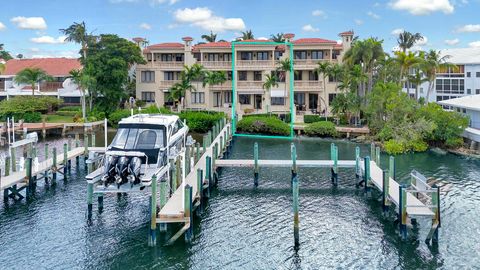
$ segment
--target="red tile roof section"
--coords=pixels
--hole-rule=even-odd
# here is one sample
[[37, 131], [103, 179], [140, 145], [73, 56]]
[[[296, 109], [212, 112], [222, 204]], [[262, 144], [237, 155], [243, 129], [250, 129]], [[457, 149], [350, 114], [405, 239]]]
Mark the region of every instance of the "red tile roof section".
[[2, 75], [16, 75], [20, 71], [26, 68], [39, 68], [43, 70], [51, 76], [68, 76], [70, 71], [74, 69], [81, 69], [82, 67], [81, 63], [77, 59], [65, 58], [38, 58], [34, 59], [12, 59], [6, 62], [6, 69]]
[[156, 44], [148, 46], [144, 49], [144, 52], [149, 52], [150, 50], [161, 49], [182, 49], [184, 48], [184, 44], [180, 43], [176, 43], [175, 42], [171, 43], [164, 43]]
[[294, 39], [293, 44], [312, 44], [327, 43], [332, 43], [336, 44], [337, 42], [335, 41], [318, 38], [301, 38], [296, 40], [295, 41]]
[[229, 42], [210, 42], [208, 43], [204, 43], [195, 45], [194, 48], [194, 49], [203, 48], [231, 48], [231, 43]]
[[340, 36], [347, 35], [352, 35], [355, 33], [352, 31], [347, 31], [345, 32], [339, 33]]

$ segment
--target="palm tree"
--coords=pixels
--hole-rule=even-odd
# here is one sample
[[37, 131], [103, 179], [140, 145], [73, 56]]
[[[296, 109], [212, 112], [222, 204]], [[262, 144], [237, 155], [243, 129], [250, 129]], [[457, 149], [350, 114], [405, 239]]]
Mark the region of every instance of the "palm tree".
[[185, 98], [187, 91], [195, 91], [195, 89], [188, 79], [187, 81], [184, 77], [180, 82], [176, 83], [170, 88], [170, 92], [168, 96], [168, 99], [174, 101], [176, 106], [179, 102], [182, 104], [182, 108], [185, 108]]
[[209, 35], [204, 34], [204, 35], [201, 36], [201, 38], [208, 42], [215, 42], [217, 37], [217, 34], [214, 34], [212, 30]]
[[242, 36], [241, 39], [244, 40], [249, 40], [254, 39], [254, 36], [252, 31], [250, 30], [246, 30], [248, 31], [242, 32]]
[[17, 73], [14, 79], [15, 82], [21, 84], [28, 84], [31, 86], [32, 90], [32, 96], [34, 95], [35, 87], [36, 84], [41, 82], [42, 81], [49, 81], [53, 78], [49, 75], [43, 70], [39, 68], [26, 68]]
[[405, 32], [400, 33], [397, 39], [397, 40], [398, 45], [404, 54], [406, 51], [414, 46], [416, 42], [423, 40], [423, 36], [419, 33], [414, 33], [414, 34], [407, 31], [403, 31]]
[[425, 57], [421, 64], [421, 67], [426, 76], [428, 80], [429, 84], [426, 97], [426, 103], [428, 103], [430, 94], [433, 90], [434, 84], [436, 78], [437, 70], [441, 68], [458, 68], [451, 63], [447, 61], [450, 57], [449, 55], [441, 56], [440, 51], [431, 50], [425, 54]]
[[225, 71], [206, 71], [203, 80], [203, 87], [205, 87], [207, 85], [213, 86], [216, 85], [220, 85], [226, 82], [227, 80], [227, 75]]
[[416, 67], [413, 74], [409, 75], [408, 77], [410, 82], [414, 84], [415, 84], [415, 97], [414, 95], [415, 100], [418, 100], [419, 88], [422, 83], [428, 81], [428, 79], [420, 68]]
[[284, 34], [282, 33], [278, 33], [276, 34], [272, 34], [271, 36], [271, 40], [274, 42], [283, 42], [285, 41]]
[[185, 66], [184, 69], [181, 74], [182, 80], [186, 80], [190, 83], [195, 81], [197, 86], [194, 90], [198, 89], [198, 85], [203, 79], [205, 75], [205, 70], [203, 66], [200, 64], [196, 63], [191, 66]]
[[[330, 70], [331, 64], [331, 63], [326, 61], [324, 62], [318, 62], [318, 67], [314, 69], [320, 77], [321, 74], [323, 82], [324, 102], [327, 100], [326, 87], [326, 79], [328, 76], [328, 71]], [[325, 114], [326, 112], [326, 107], [325, 109]]]
[[[278, 79], [276, 75], [272, 75], [268, 74], [265, 76], [265, 80], [262, 87], [268, 92], [272, 89], [271, 88], [277, 87], [279, 86], [278, 81]], [[269, 104], [269, 108], [271, 105], [272, 104]]]
[[416, 53], [410, 52], [406, 53], [404, 52], [399, 51], [395, 52], [396, 57], [395, 60], [400, 67], [399, 79], [399, 83], [405, 80], [406, 82], [407, 93], [409, 94], [410, 90], [409, 77], [409, 70], [414, 66], [420, 63], [421, 59], [421, 58], [418, 57]]
[[81, 98], [82, 108], [82, 116], [84, 120], [85, 122], [86, 120], [86, 98], [85, 93], [89, 88], [93, 87], [94, 82], [94, 78], [93, 78], [87, 74], [82, 70], [80, 70], [74, 69], [69, 72], [70, 76], [68, 77], [72, 79], [72, 80], [78, 87], [82, 94]]
[[338, 88], [338, 83], [337, 83], [341, 78], [342, 73], [343, 75], [344, 70], [342, 66], [340, 64], [336, 63], [330, 66], [330, 67], [327, 71], [327, 75], [332, 78], [336, 82], [335, 87], [335, 92], [337, 92]]
[[89, 39], [89, 35], [87, 32], [85, 22], [81, 21], [83, 22], [79, 23], [75, 22], [67, 28], [65, 29], [60, 29], [60, 32], [66, 36], [66, 41], [71, 42], [77, 43], [81, 45], [81, 49], [83, 54], [83, 58], [86, 59], [87, 57], [87, 44], [90, 38]]
[[2, 63], [0, 63], [0, 75], [5, 71], [6, 67], [6, 65]]

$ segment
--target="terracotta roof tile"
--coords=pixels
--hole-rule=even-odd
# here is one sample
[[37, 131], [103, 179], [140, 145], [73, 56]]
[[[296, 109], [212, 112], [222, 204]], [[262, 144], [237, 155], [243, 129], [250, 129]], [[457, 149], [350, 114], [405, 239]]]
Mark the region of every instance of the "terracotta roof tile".
[[295, 41], [294, 39], [293, 44], [311, 44], [328, 43], [332, 43], [336, 44], [337, 42], [332, 40], [328, 40], [320, 38], [301, 38], [296, 40]]
[[180, 43], [173, 42], [171, 43], [164, 43], [156, 44], [148, 46], [144, 49], [144, 52], [149, 52], [150, 50], [159, 49], [179, 49], [184, 48], [184, 44]]
[[208, 43], [204, 43], [195, 45], [194, 48], [194, 49], [205, 48], [231, 48], [231, 43], [229, 42], [210, 42]]
[[39, 68], [43, 70], [51, 76], [67, 76], [71, 70], [76, 69], [81, 69], [82, 67], [81, 63], [77, 59], [65, 58], [37, 58], [35, 59], [12, 59], [7, 62], [5, 72], [1, 75], [16, 75], [20, 71], [26, 68]]
[[343, 32], [339, 33], [340, 36], [347, 35], [354, 35], [354, 32], [350, 30], [350, 31]]

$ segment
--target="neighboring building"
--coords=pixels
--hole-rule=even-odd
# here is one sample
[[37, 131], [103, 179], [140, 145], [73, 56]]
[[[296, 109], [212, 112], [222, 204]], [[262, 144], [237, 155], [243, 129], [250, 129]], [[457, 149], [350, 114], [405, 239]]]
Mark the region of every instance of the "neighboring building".
[[[457, 69], [452, 68], [437, 70], [437, 74], [433, 89], [429, 97], [429, 102], [436, 102], [471, 95], [480, 94], [480, 48], [460, 48], [458, 49], [446, 49], [440, 51], [441, 56], [449, 56], [447, 61], [457, 66]], [[420, 85], [419, 92], [419, 97], [423, 97], [426, 98], [429, 85], [429, 83], [425, 82]], [[413, 95], [415, 91], [414, 86], [410, 91], [410, 95]]]
[[[136, 71], [137, 87], [137, 98], [161, 106], [169, 106], [173, 104], [168, 100], [169, 90], [180, 78], [180, 73], [185, 65], [189, 66], [195, 63], [203, 65], [206, 70], [224, 70], [227, 74], [228, 80], [223, 84], [203, 87], [201, 82], [192, 82], [197, 90], [186, 94], [186, 108], [190, 109], [223, 111], [231, 114], [232, 96], [232, 48], [230, 42], [216, 42], [200, 44], [192, 46], [192, 37], [183, 37], [183, 43], [164, 43], [152, 45], [145, 48], [143, 52], [147, 63], [143, 65], [137, 65]], [[290, 57], [289, 50], [285, 50], [285, 46], [266, 45], [254, 42], [262, 42], [266, 40], [250, 40], [253, 44], [235, 46], [235, 56], [237, 113], [241, 115], [245, 113], [262, 113], [269, 112], [280, 113], [289, 111], [289, 78], [283, 78], [278, 87], [266, 92], [263, 87], [266, 75], [276, 71], [279, 60]], [[340, 62], [342, 53], [350, 47], [354, 33], [350, 31], [341, 33], [343, 43], [338, 45], [336, 41], [317, 38], [308, 38], [294, 39], [294, 34], [285, 34], [285, 38], [294, 44], [292, 57], [295, 63], [294, 96], [295, 107], [298, 114], [322, 112], [330, 104], [336, 93], [336, 82], [331, 78], [326, 80], [326, 85], [323, 85], [323, 79], [314, 71], [320, 61]]]
[[450, 99], [437, 102], [443, 106], [447, 108], [464, 114], [468, 116], [470, 120], [469, 126], [464, 133], [464, 137], [469, 139], [475, 142], [480, 143], [480, 94], [471, 95], [458, 98]]
[[14, 78], [17, 73], [26, 68], [40, 68], [53, 77], [53, 81], [40, 82], [36, 87], [35, 91], [35, 95], [54, 96], [64, 100], [64, 104], [79, 104], [81, 93], [77, 87], [68, 77], [71, 70], [76, 69], [80, 69], [83, 67], [77, 59], [61, 58], [40, 58], [36, 59], [12, 59], [6, 62], [6, 69], [0, 76], [0, 100], [7, 99], [12, 96], [27, 95], [32, 95], [32, 90], [30, 85], [19, 85], [14, 82]]

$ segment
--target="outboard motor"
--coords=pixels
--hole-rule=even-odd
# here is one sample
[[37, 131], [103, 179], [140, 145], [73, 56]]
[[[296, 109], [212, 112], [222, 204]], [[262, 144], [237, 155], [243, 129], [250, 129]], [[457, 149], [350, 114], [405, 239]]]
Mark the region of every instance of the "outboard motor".
[[105, 173], [102, 177], [101, 180], [106, 188], [108, 186], [110, 182], [113, 182], [115, 174], [116, 174], [115, 170], [115, 166], [117, 162], [118, 158], [117, 156], [108, 156], [104, 166], [105, 166]]
[[127, 177], [129, 160], [128, 157], [123, 156], [119, 158], [116, 165], [116, 170], [115, 181], [118, 186], [119, 188], [120, 186], [120, 185], [127, 181]]
[[138, 184], [140, 180], [141, 160], [141, 158], [137, 157], [133, 157], [130, 162], [128, 168], [128, 177], [127, 175], [128, 182], [131, 184], [132, 188], [134, 184]]

